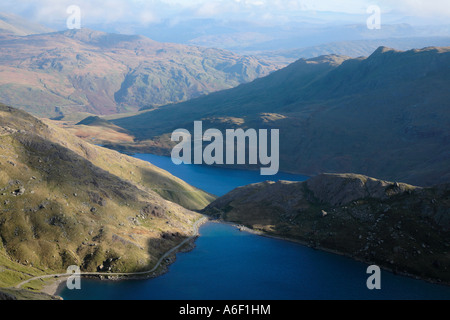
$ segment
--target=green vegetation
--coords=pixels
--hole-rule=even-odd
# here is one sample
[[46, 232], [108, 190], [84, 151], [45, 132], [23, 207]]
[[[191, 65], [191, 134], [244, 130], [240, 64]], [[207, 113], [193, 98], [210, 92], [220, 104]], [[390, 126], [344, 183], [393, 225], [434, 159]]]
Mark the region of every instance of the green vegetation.
[[41, 300], [45, 301], [50, 300], [59, 300], [58, 298], [44, 293], [29, 291], [31, 290], [18, 289], [14, 289], [8, 288], [10, 289], [1, 289], [0, 292], [0, 300]]
[[[199, 209], [204, 207], [214, 198], [150, 164], [85, 142], [62, 129], [43, 122], [22, 111], [0, 104], [0, 287], [11, 287], [26, 279], [45, 274], [64, 273], [69, 265], [79, 265], [83, 271], [99, 271], [132, 272], [149, 270], [155, 265], [161, 255], [192, 235], [192, 225], [200, 215], [185, 208]], [[43, 281], [34, 281], [26, 285], [28, 289], [41, 289]]]

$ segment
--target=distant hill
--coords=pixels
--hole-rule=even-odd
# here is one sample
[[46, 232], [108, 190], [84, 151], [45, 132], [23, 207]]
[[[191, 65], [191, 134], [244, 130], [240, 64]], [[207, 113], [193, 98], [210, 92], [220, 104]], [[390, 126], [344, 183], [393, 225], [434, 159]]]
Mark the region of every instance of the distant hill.
[[[26, 279], [45, 274], [64, 273], [69, 265], [78, 265], [83, 271], [114, 270], [121, 272], [131, 272], [139, 270], [150, 270], [164, 253], [193, 234], [193, 222], [199, 218], [198, 214], [187, 209], [199, 209], [210, 203], [214, 198], [151, 164], [85, 142], [57, 127], [41, 121], [22, 111], [2, 105], [0, 107], [0, 288], [13, 286]], [[29, 284], [33, 288], [43, 283]]]
[[450, 257], [448, 253], [450, 248], [450, 184], [424, 189], [405, 184], [378, 180], [364, 176], [351, 174], [323, 174], [304, 182], [266, 182], [238, 188], [210, 204], [203, 212], [218, 218], [246, 226], [255, 231], [265, 234], [300, 241], [314, 248], [327, 250], [369, 263], [378, 265], [394, 271], [450, 284]]
[[62, 118], [73, 113], [108, 114], [135, 111], [150, 104], [157, 106], [183, 101], [219, 90], [230, 88], [266, 75], [279, 68], [279, 65], [248, 56], [242, 56], [223, 50], [156, 42], [144, 37], [105, 33], [86, 29], [81, 29], [26, 36], [0, 36], [0, 101], [16, 106], [42, 117], [55, 117]]
[[36, 23], [31, 22], [28, 20], [16, 15], [7, 13], [0, 13], [0, 34], [9, 34], [19, 36], [24, 36], [33, 34], [37, 34], [53, 32], [54, 30], [51, 29]]
[[376, 39], [333, 42], [325, 44], [291, 50], [286, 50], [267, 52], [253, 53], [256, 55], [272, 61], [275, 61], [291, 63], [301, 58], [307, 59], [325, 55], [329, 55], [333, 54], [347, 56], [354, 58], [371, 55], [378, 47], [383, 46], [404, 51], [416, 48], [422, 48], [432, 46], [445, 47], [450, 45], [450, 37], [410, 37], [406, 38], [398, 38]]
[[266, 77], [232, 89], [215, 93], [183, 103], [168, 106], [131, 117], [113, 120], [115, 124], [128, 130], [140, 140], [155, 139], [168, 134], [179, 128], [192, 129], [194, 120], [204, 120], [204, 128], [271, 128], [280, 129], [280, 170], [311, 175], [326, 172], [353, 172], [393, 181], [400, 181], [423, 186], [450, 181], [450, 164], [449, 160], [450, 137], [450, 47], [428, 48], [403, 52], [380, 46], [370, 57], [354, 59], [333, 55], [309, 59], [302, 59]]
[[[308, 49], [332, 46], [337, 48], [335, 44], [343, 44], [353, 50], [358, 51], [357, 44], [369, 43], [373, 41], [380, 46], [392, 46], [396, 49], [404, 50], [429, 46], [449, 46], [445, 44], [433, 41], [439, 37], [449, 38], [450, 28], [448, 24], [442, 25], [418, 25], [416, 21], [412, 23], [400, 23], [389, 24], [383, 21], [381, 30], [369, 30], [366, 24], [361, 20], [357, 23], [344, 23], [346, 22], [328, 24], [323, 20], [308, 20], [314, 17], [304, 17], [301, 22], [294, 22], [281, 25], [265, 24], [257, 24], [253, 25], [239, 24], [231, 25], [226, 29], [214, 29], [212, 21], [205, 21], [204, 24], [212, 27], [205, 33], [199, 34], [195, 37], [191, 37], [188, 43], [208, 47], [222, 48], [241, 54], [264, 54], [276, 51], [287, 53]], [[321, 54], [348, 54], [330, 51], [310, 56], [296, 56], [294, 59], [315, 57]], [[142, 31], [146, 34], [157, 33], [154, 31]], [[170, 36], [168, 31], [160, 31], [165, 35]], [[185, 21], [183, 27], [190, 28]], [[408, 46], [407, 43], [414, 43], [413, 47]], [[404, 43], [406, 47], [396, 47]], [[170, 26], [165, 28], [170, 30]]]
[[124, 131], [121, 127], [116, 126], [110, 122], [103, 119], [97, 116], [90, 116], [77, 123], [76, 125], [81, 126], [79, 125], [92, 126], [103, 127], [110, 128], [116, 130], [120, 132], [124, 132]]

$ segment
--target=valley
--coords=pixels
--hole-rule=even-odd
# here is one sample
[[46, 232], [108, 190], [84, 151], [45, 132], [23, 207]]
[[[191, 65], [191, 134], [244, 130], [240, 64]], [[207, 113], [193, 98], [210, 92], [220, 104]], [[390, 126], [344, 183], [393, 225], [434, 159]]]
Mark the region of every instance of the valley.
[[[281, 299], [450, 299], [450, 41], [448, 25], [423, 17], [422, 24], [382, 7], [383, 24], [371, 29], [365, 8], [346, 13], [299, 8], [293, 1], [281, 11], [282, 1], [276, 4], [233, 1], [233, 10], [218, 19], [206, 17], [219, 14], [220, 2], [196, 8], [201, 1], [177, 6], [167, 2], [157, 10], [144, 2], [126, 2], [114, 1], [114, 12], [106, 12], [111, 3], [105, 2], [97, 9], [89, 1], [77, 7], [81, 24], [72, 30], [61, 2], [38, 7], [18, 1], [17, 6], [1, 3], [0, 11], [7, 7], [20, 14], [0, 13], [0, 300], [66, 300]], [[383, 289], [372, 290], [366, 283], [369, 264], [383, 268]], [[80, 267], [84, 290], [66, 289], [67, 267]]]
[[[218, 92], [177, 104], [142, 112], [134, 116], [114, 117], [110, 122], [127, 131], [135, 141], [131, 143], [103, 143], [107, 147], [126, 152], [142, 152], [169, 155], [175, 144], [169, 140], [172, 132], [181, 127], [193, 132], [194, 121], [202, 121], [204, 129], [276, 129], [280, 129], [280, 171], [308, 175], [314, 175], [324, 172], [334, 173], [351, 172], [393, 181], [399, 181], [420, 186], [431, 186], [450, 181], [448, 156], [450, 119], [448, 111], [449, 105], [449, 84], [450, 52], [448, 47], [433, 47], [402, 52], [381, 46], [367, 58], [352, 58], [334, 55], [300, 60], [270, 75], [228, 90]], [[239, 166], [255, 170], [258, 166]]]

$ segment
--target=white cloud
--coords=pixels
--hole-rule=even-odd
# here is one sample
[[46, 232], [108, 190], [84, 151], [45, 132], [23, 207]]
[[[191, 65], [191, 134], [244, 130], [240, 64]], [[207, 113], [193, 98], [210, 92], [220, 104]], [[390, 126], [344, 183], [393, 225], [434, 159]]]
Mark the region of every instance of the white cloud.
[[[391, 4], [393, 10], [407, 15], [421, 17], [446, 17], [450, 18], [450, 0], [399, 0], [395, 1], [395, 5]], [[387, 0], [381, 2], [386, 4], [387, 5], [393, 1], [385, 1]]]
[[301, 12], [326, 12], [338, 14], [350, 14], [365, 15], [368, 5], [379, 5], [383, 13], [389, 13], [401, 16], [409, 16], [421, 18], [429, 18], [434, 16], [442, 18], [450, 18], [450, 0], [342, 0], [338, 1], [332, 0], [105, 0], [43, 0], [39, 1], [23, 0], [2, 0], [0, 4], [0, 11], [5, 11], [32, 16], [42, 22], [51, 22], [64, 21], [66, 17], [66, 7], [75, 4], [81, 8], [84, 21], [88, 23], [136, 22], [146, 25], [166, 19], [174, 21], [186, 19], [192, 17], [203, 17], [223, 19], [237, 18], [242, 19], [248, 19], [279, 18], [280, 24], [290, 18], [295, 19]]

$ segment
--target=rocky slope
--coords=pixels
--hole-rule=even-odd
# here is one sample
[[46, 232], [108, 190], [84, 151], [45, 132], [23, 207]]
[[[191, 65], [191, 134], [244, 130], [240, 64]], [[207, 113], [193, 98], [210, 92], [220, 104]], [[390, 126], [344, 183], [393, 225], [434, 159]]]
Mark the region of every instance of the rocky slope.
[[204, 120], [203, 129], [216, 128], [221, 130], [238, 128], [271, 129], [280, 129], [280, 170], [310, 175], [326, 172], [354, 172], [389, 180], [400, 181], [422, 186], [450, 182], [450, 165], [448, 154], [450, 146], [450, 89], [450, 48], [428, 48], [403, 52], [381, 47], [368, 57], [355, 59], [333, 55], [298, 61], [266, 77], [240, 86], [186, 102], [112, 121], [117, 125], [130, 131], [138, 140], [159, 139], [179, 128], [192, 129], [194, 120]]
[[312, 247], [329, 250], [350, 256], [356, 259], [376, 264], [395, 271], [450, 284], [450, 185], [442, 185], [431, 188], [421, 188], [401, 183], [388, 182], [354, 174], [324, 174], [312, 178], [305, 182], [267, 182], [238, 188], [210, 204], [204, 211], [212, 216], [243, 225], [266, 234], [300, 241]]
[[129, 272], [152, 269], [162, 254], [192, 235], [194, 222], [199, 218], [198, 214], [185, 208], [202, 208], [213, 199], [210, 195], [192, 187], [153, 165], [120, 154], [116, 152], [91, 145], [57, 127], [45, 123], [21, 111], [0, 104], [0, 287], [9, 287], [31, 277], [45, 274], [64, 273], [68, 265], [79, 265], [83, 271], [106, 271]]
[[106, 33], [85, 29], [24, 36], [0, 35], [0, 101], [22, 108], [36, 115], [48, 117], [59, 117], [76, 112], [87, 112], [93, 114], [110, 114], [129, 111], [136, 111], [143, 107], [156, 106], [187, 100], [211, 92], [230, 88], [268, 74], [277, 69], [278, 65], [248, 56], [240, 56], [227, 51], [190, 46], [157, 42], [141, 36], [131, 36]]

